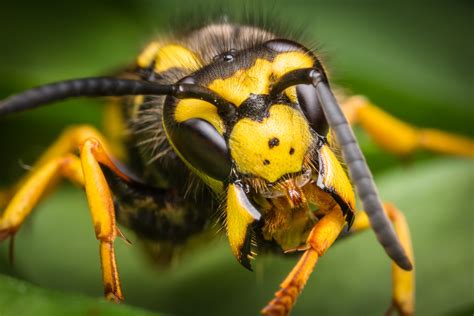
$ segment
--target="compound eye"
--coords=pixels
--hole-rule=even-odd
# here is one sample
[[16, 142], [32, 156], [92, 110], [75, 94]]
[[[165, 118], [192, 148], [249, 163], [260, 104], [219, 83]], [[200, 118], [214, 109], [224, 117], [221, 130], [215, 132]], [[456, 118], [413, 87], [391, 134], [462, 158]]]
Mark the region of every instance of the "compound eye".
[[231, 161], [228, 148], [224, 138], [210, 123], [201, 119], [190, 119], [180, 124], [170, 132], [171, 141], [185, 160], [200, 172], [217, 180], [223, 181], [227, 179], [231, 170]]
[[290, 40], [284, 39], [275, 39], [266, 42], [265, 45], [267, 48], [277, 53], [283, 53], [287, 52], [298, 51], [306, 53], [308, 52], [309, 54], [309, 50], [300, 44], [296, 42]]
[[297, 96], [299, 104], [305, 116], [309, 122], [312, 129], [318, 133], [319, 135], [326, 136], [329, 130], [329, 126], [323, 112], [323, 110], [318, 97], [317, 96], [316, 88], [312, 85], [297, 85], [296, 88]]

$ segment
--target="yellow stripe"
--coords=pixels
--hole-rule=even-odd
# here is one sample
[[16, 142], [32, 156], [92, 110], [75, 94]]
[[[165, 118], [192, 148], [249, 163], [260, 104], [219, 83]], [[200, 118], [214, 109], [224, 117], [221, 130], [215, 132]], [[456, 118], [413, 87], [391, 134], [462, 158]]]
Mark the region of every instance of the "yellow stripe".
[[146, 68], [150, 66], [156, 57], [156, 55], [161, 45], [159, 42], [152, 42], [148, 45], [145, 48], [137, 58], [136, 62], [138, 66], [142, 68]]
[[276, 56], [273, 61], [272, 66], [273, 72], [277, 78], [278, 78], [293, 70], [313, 67], [314, 63], [312, 57], [307, 54], [300, 52], [285, 52], [287, 53], [282, 53]]
[[166, 71], [172, 68], [183, 68], [195, 71], [199, 69], [203, 66], [202, 62], [198, 56], [194, 53], [186, 48], [182, 46], [174, 44], [168, 44], [170, 45], [163, 46], [157, 51], [155, 59], [155, 71], [158, 73]]
[[214, 91], [227, 100], [238, 106], [244, 101], [246, 100], [251, 93], [256, 94], [268, 94], [269, 79], [272, 71], [270, 61], [263, 59], [256, 59], [255, 64], [251, 67], [247, 69], [241, 69], [235, 72], [231, 77], [224, 79], [216, 79], [208, 85], [208, 88]]
[[178, 122], [183, 122], [189, 119], [196, 118], [204, 119], [215, 127], [219, 134], [223, 135], [225, 130], [224, 123], [218, 114], [215, 106], [205, 101], [200, 100], [196, 99], [185, 99], [180, 101], [177, 105], [175, 112], [175, 120]]
[[195, 71], [203, 66], [203, 65], [198, 55], [197, 55], [188, 49], [178, 44], [164, 44], [160, 42], [154, 41], [147, 46], [138, 57], [136, 61], [138, 66], [142, 68], [147, 68], [155, 61], [155, 72], [160, 73], [168, 70], [172, 68], [183, 68]]

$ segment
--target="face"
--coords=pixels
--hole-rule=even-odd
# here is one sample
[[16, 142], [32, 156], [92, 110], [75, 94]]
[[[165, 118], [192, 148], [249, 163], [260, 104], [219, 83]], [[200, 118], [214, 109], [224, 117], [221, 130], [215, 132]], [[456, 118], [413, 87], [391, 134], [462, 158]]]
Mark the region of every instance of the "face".
[[268, 111], [268, 116], [260, 120], [255, 120], [248, 118], [244, 118], [238, 121], [233, 128], [229, 138], [229, 147], [231, 156], [235, 164], [236, 169], [241, 173], [260, 179], [269, 183], [273, 183], [285, 176], [303, 171], [303, 164], [313, 140], [307, 121], [299, 111], [287, 105], [281, 104], [273, 104]]
[[243, 118], [236, 122], [230, 134], [228, 144], [234, 167], [240, 178], [251, 187], [253, 192], [271, 199], [286, 196], [290, 207], [299, 207], [306, 201], [302, 189], [310, 180], [314, 171], [312, 166], [315, 138], [306, 118], [300, 110], [288, 104], [277, 103], [270, 106], [267, 116], [258, 120], [247, 118]]

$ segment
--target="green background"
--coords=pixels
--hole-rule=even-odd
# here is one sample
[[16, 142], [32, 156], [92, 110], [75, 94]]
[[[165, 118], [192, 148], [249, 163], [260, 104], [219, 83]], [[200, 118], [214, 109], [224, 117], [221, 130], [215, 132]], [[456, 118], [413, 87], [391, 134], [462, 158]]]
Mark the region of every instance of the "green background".
[[[40, 205], [16, 237], [15, 265], [10, 266], [6, 260], [7, 243], [0, 245], [0, 272], [14, 277], [0, 275], [0, 315], [60, 314], [127, 315], [154, 313], [178, 315], [254, 315], [271, 298], [279, 283], [291, 269], [295, 259], [266, 256], [257, 256], [254, 273], [249, 273], [234, 261], [224, 237], [217, 237], [215, 242], [201, 247], [167, 269], [154, 267], [149, 263], [133, 233], [126, 232], [134, 245], [130, 247], [117, 239], [117, 254], [127, 305], [117, 306], [103, 302], [97, 246], [88, 214], [87, 203], [81, 190], [66, 184]], [[271, 8], [272, 19], [304, 27], [311, 44], [318, 44], [331, 72], [333, 81], [356, 93], [369, 96], [373, 102], [400, 118], [420, 126], [434, 127], [474, 137], [473, 77], [472, 6], [469, 2], [409, 2], [303, 1], [264, 1], [260, 7]], [[166, 29], [173, 16], [196, 7], [211, 8], [216, 2], [169, 1], [87, 1], [58, 3], [19, 1], [15, 4], [0, 4], [0, 98], [39, 84], [64, 79], [110, 73], [130, 63], [147, 41]], [[356, 130], [384, 199], [394, 202], [404, 211], [411, 227], [417, 266], [417, 308], [420, 315], [468, 315], [474, 312], [473, 274], [474, 260], [472, 231], [473, 215], [474, 164], [471, 160], [418, 153], [403, 161], [378, 149], [366, 135]], [[390, 302], [390, 263], [371, 232], [366, 232], [338, 244], [321, 260], [294, 310], [294, 315], [381, 315]], [[0, 185], [6, 186], [25, 173], [24, 167], [30, 165], [67, 125], [88, 123], [100, 126], [101, 119], [101, 102], [79, 99], [0, 119]], [[224, 10], [238, 10], [242, 4], [236, 1], [225, 1]]]

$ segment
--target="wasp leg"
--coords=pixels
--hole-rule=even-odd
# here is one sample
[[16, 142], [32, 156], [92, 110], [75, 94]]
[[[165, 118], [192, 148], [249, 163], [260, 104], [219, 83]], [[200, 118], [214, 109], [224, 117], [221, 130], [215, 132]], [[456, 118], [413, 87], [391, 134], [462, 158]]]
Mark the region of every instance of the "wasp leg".
[[351, 124], [360, 124], [363, 128], [381, 148], [398, 155], [403, 156], [409, 155], [418, 149], [422, 149], [447, 154], [470, 157], [474, 158], [474, 141], [468, 138], [434, 129], [417, 128], [406, 123], [390, 115], [374, 105], [363, 96], [353, 96], [343, 102], [343, 106], [344, 113]]
[[[68, 153], [77, 151], [82, 143], [89, 138], [93, 138], [98, 139], [101, 144], [106, 148], [106, 152], [110, 153], [108, 142], [106, 142], [104, 137], [93, 127], [86, 125], [80, 125], [78, 126], [72, 126], [66, 129], [58, 138], [40, 157], [31, 168], [32, 170], [36, 170], [57, 157], [61, 157]], [[13, 185], [12, 187], [0, 190], [0, 208], [4, 208], [15, 194], [33, 174], [28, 173]]]
[[127, 181], [129, 180], [126, 175], [122, 174], [109, 158], [100, 143], [97, 139], [87, 139], [81, 149], [81, 160], [86, 192], [93, 221], [96, 236], [100, 243], [100, 252], [102, 268], [103, 280], [105, 288], [105, 295], [107, 299], [115, 301], [123, 301], [123, 297], [118, 273], [113, 245], [116, 235], [124, 237], [116, 225], [114, 205], [112, 196], [103, 172], [99, 163], [106, 166], [116, 174], [120, 175]]
[[[390, 315], [394, 308], [399, 312], [399, 314], [404, 316], [413, 315], [414, 311], [415, 283], [415, 270], [407, 271], [401, 269], [396, 264], [392, 263], [392, 281], [393, 283], [392, 304], [387, 311], [386, 315]], [[400, 241], [407, 253], [412, 263], [414, 263], [413, 253], [408, 225], [404, 216], [398, 209], [389, 203], [385, 203], [384, 205], [386, 213], [394, 225], [395, 230]], [[358, 212], [357, 214], [350, 232], [358, 232], [370, 228], [370, 224], [366, 212]]]
[[67, 153], [74, 152], [82, 146], [87, 139], [96, 139], [108, 154], [112, 153], [106, 140], [94, 127], [86, 125], [80, 125], [67, 128], [60, 136], [37, 161], [33, 166], [33, 169], [41, 166], [56, 157], [61, 156]]
[[280, 285], [280, 290], [276, 292], [273, 300], [268, 303], [266, 307], [260, 312], [265, 315], [288, 315], [312, 272], [318, 260], [334, 242], [342, 230], [345, 224], [344, 216], [339, 208], [335, 207], [332, 211], [323, 217], [314, 227], [310, 233], [307, 242], [309, 248], [304, 253], [296, 265], [287, 277]]
[[84, 183], [80, 165], [80, 160], [75, 156], [70, 154], [52, 160], [41, 168], [34, 172], [24, 184], [16, 193], [9, 203], [7, 207], [0, 218], [0, 241], [10, 236], [14, 235], [28, 215], [31, 213], [32, 209], [38, 202], [47, 190], [59, 175], [63, 176], [81, 185]]
[[2, 209], [7, 205], [11, 198], [11, 194], [10, 190], [6, 189], [0, 189], [0, 209]]
[[[105, 295], [110, 300], [119, 301], [123, 299], [113, 245], [116, 235], [123, 236], [116, 225], [114, 208], [112, 196], [100, 165], [105, 167], [126, 181], [130, 181], [127, 175], [121, 172], [109, 157], [99, 139], [103, 138], [92, 128], [82, 126], [66, 131], [58, 140], [35, 165], [32, 174], [21, 180], [17, 190], [0, 219], [0, 240], [14, 235], [33, 208], [46, 193], [55, 186], [60, 177], [64, 177], [85, 187], [95, 230], [96, 236], [100, 243], [100, 252]], [[80, 159], [68, 152], [80, 147]]]

